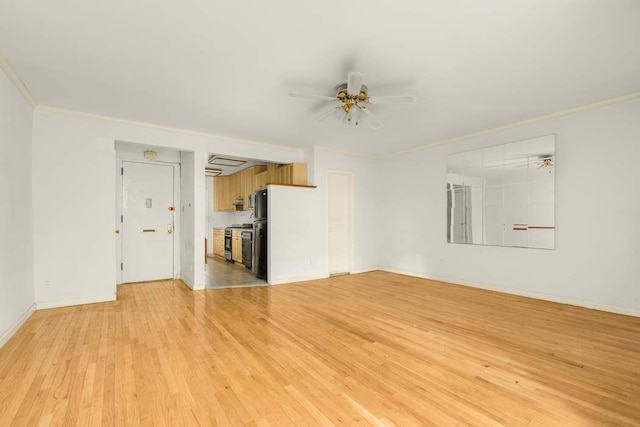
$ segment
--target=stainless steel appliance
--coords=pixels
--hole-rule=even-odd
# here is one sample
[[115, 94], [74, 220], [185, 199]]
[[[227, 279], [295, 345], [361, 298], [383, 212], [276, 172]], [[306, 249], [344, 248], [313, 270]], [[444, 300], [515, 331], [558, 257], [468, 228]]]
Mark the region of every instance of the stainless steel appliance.
[[226, 228], [225, 229], [225, 236], [224, 245], [225, 259], [229, 262], [233, 262], [232, 255], [232, 228], [228, 227]]
[[266, 189], [257, 191], [254, 195], [254, 218], [255, 216], [253, 239], [254, 253], [252, 269], [257, 278], [267, 280], [267, 224], [268, 220], [267, 216], [268, 194]]
[[242, 259], [243, 263], [246, 267], [250, 269], [252, 268], [253, 250], [253, 230], [243, 230], [241, 234], [242, 240]]

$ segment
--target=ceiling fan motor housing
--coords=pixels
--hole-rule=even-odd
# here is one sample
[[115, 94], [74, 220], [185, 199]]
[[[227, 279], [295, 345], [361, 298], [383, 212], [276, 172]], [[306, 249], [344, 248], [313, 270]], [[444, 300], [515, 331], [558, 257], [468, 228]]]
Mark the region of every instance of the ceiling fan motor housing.
[[343, 108], [345, 112], [349, 113], [353, 106], [359, 103], [368, 103], [367, 86], [363, 84], [361, 88], [360, 93], [356, 96], [349, 94], [347, 90], [347, 83], [337, 85], [336, 89], [337, 91], [336, 98], [343, 103]]

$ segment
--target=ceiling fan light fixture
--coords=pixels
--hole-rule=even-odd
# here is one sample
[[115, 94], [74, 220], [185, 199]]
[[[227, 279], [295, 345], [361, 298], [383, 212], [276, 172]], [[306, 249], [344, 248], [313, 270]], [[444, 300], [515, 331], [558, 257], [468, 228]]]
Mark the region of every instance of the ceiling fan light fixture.
[[380, 129], [383, 125], [367, 107], [368, 103], [383, 104], [404, 104], [416, 102], [415, 96], [406, 95], [380, 96], [370, 98], [368, 94], [368, 88], [364, 83], [365, 74], [358, 72], [348, 72], [347, 83], [340, 84], [335, 87], [336, 93], [335, 97], [331, 97], [320, 95], [290, 93], [290, 96], [317, 99], [325, 101], [339, 102], [338, 107], [334, 110], [329, 110], [322, 114], [316, 121], [321, 121], [328, 117], [333, 115], [338, 116], [343, 124], [353, 124], [357, 126], [362, 122], [366, 122], [372, 129]]

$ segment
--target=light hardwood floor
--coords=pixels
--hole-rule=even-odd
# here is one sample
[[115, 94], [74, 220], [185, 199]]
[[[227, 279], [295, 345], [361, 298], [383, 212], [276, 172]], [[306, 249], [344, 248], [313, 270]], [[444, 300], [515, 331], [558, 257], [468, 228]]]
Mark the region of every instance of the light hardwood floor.
[[640, 418], [640, 319], [380, 272], [296, 284], [193, 292], [176, 280], [119, 286], [117, 302], [38, 311], [0, 351], [0, 424], [155, 425], [373, 425], [610, 425], [638, 425]]

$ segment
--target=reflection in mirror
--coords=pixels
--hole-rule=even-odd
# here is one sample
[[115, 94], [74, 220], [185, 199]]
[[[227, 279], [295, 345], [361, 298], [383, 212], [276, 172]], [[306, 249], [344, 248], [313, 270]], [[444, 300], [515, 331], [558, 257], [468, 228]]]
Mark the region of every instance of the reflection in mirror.
[[555, 135], [550, 135], [451, 155], [447, 157], [447, 239], [449, 243], [462, 243], [551, 249], [555, 248], [555, 192]]

